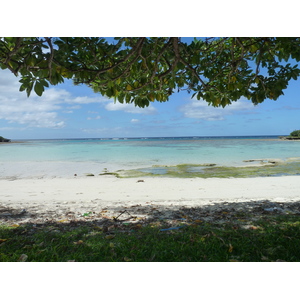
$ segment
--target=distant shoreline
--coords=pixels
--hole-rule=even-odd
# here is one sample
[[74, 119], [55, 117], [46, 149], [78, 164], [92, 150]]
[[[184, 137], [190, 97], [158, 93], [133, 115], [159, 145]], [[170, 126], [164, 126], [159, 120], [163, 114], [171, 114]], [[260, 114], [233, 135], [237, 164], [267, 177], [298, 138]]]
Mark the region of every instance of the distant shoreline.
[[300, 137], [296, 137], [286, 136], [280, 136], [279, 139], [284, 140], [300, 140]]
[[14, 139], [10, 141], [13, 143], [26, 142], [30, 141], [34, 142], [35, 141], [68, 141], [93, 140], [115, 140], [119, 141], [124, 140], [158, 140], [156, 139], [162, 140], [167, 139], [165, 140], [180, 139], [184, 140], [197, 139], [201, 140], [212, 139], [259, 139], [276, 140], [278, 139], [282, 136], [278, 135], [249, 135], [245, 136], [241, 135], [242, 136], [173, 136], [167, 137], [169, 136], [163, 137], [105, 137], [83, 138], [53, 138], [49, 139], [45, 138], [39, 139]]
[[15, 144], [18, 143], [16, 144], [21, 143], [25, 143], [28, 141], [23, 140], [21, 141], [14, 141], [4, 142], [0, 142], [0, 144]]

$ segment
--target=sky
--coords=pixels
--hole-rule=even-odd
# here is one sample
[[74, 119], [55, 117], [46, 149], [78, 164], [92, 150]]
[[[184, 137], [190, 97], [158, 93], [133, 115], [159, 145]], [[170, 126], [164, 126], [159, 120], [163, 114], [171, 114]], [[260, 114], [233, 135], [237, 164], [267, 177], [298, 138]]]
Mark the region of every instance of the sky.
[[85, 85], [75, 86], [70, 79], [61, 84], [48, 88], [40, 98], [34, 93], [28, 98], [25, 92], [19, 92], [19, 79], [7, 70], [0, 70], [0, 136], [13, 139], [93, 138], [132, 137], [210, 136], [278, 135], [287, 135], [292, 131], [300, 128], [299, 115], [300, 111], [299, 92], [299, 81], [291, 81], [288, 88], [284, 91], [285, 95], [281, 96], [277, 101], [267, 100], [256, 106], [246, 99], [242, 99], [225, 108], [215, 108], [200, 100], [191, 99], [191, 95], [183, 91], [172, 95], [167, 103], [153, 102], [148, 108], [139, 108], [131, 104], [114, 103], [114, 99], [109, 99], [95, 93]]
[[[224, 108], [214, 108], [203, 101], [191, 100], [191, 95], [186, 92], [174, 93], [166, 103], [153, 102], [148, 108], [138, 108], [133, 105], [116, 103], [111, 99], [105, 98], [85, 86], [75, 86], [69, 79], [62, 84], [48, 88], [40, 98], [33, 93], [28, 99], [25, 92], [19, 92], [20, 85], [17, 78], [7, 70], [0, 70], [0, 136], [12, 139], [97, 138], [122, 137], [206, 136], [282, 135], [287, 135], [292, 131], [300, 128], [299, 116], [300, 110], [299, 93], [300, 81], [291, 81], [288, 88], [277, 101], [267, 100], [256, 106], [246, 99], [242, 99]], [[89, 9], [95, 2], [81, 6], [72, 6], [72, 14], [63, 14], [63, 8], [69, 10], [69, 4], [60, 2], [47, 8], [47, 15], [54, 15], [59, 19], [63, 15], [65, 27], [59, 22], [46, 22], [44, 14], [35, 14], [35, 18], [28, 18], [24, 11], [33, 7], [39, 10], [39, 5], [30, 6], [27, 2], [18, 2], [19, 9], [14, 12], [19, 26], [6, 26], [11, 23], [11, 14], [4, 14], [1, 18], [1, 36], [40, 36], [180, 36], [184, 37], [195, 36], [299, 36], [296, 12], [283, 17], [284, 22], [274, 22], [274, 15], [282, 15], [282, 7], [273, 6], [271, 15], [269, 3], [254, 0], [253, 5], [247, 7], [247, 16], [255, 16], [255, 24], [245, 21], [245, 14], [232, 9], [238, 1], [210, 1], [205, 4], [199, 2], [199, 7], [195, 7], [195, 1], [185, 2], [187, 8], [180, 8], [180, 22], [173, 17], [178, 14], [178, 7], [169, 5], [168, 1], [164, 2], [155, 0], [146, 10], [136, 11], [129, 7], [136, 7], [136, 1], [111, 2], [101, 3], [101, 11], [113, 11], [113, 16], [109, 13], [99, 15], [99, 9]], [[61, 14], [58, 14], [57, 5], [61, 7]], [[194, 14], [199, 11], [212, 12], [208, 13]], [[77, 16], [83, 22], [74, 22]], [[188, 6], [195, 8], [192, 14]], [[38, 2], [30, 0], [34, 4]]]

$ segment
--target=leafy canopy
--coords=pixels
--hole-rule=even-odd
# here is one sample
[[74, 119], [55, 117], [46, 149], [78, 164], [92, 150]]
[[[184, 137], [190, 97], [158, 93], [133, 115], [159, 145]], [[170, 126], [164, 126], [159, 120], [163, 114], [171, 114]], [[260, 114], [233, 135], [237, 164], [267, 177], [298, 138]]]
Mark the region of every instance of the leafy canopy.
[[300, 137], [300, 130], [295, 130], [289, 134], [291, 135], [289, 136], [296, 137]]
[[33, 37], [5, 37], [0, 39], [0, 68], [8, 69], [20, 78], [20, 91], [26, 91], [28, 97], [33, 90], [39, 97], [43, 94], [45, 87], [63, 82], [65, 78], [72, 79], [75, 84], [86, 84], [96, 92], [122, 103], [133, 103], [137, 106], [142, 107], [148, 106], [151, 101], [167, 101], [174, 92], [186, 90], [199, 100], [203, 99], [213, 106], [225, 106], [245, 96], [255, 104], [263, 102], [267, 98], [275, 100], [281, 95], [291, 79], [296, 80], [300, 73], [298, 66], [287, 62], [291, 59], [296, 62], [300, 60], [300, 38], [280, 38], [268, 37], [250, 38], [242, 37], [194, 39], [191, 43], [184, 43], [178, 37], [130, 38], [114, 38], [113, 43], [108, 42], [105, 38], [91, 37], [67, 37], [55, 38], [47, 37], [43, 38]]

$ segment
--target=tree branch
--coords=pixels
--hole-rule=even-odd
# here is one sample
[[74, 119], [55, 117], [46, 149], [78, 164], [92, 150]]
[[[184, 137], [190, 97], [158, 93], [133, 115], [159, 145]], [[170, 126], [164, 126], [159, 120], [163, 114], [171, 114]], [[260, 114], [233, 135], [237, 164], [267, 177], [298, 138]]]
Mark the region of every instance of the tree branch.
[[50, 48], [50, 56], [48, 61], [49, 75], [49, 80], [52, 85], [52, 64], [54, 55], [54, 51], [53, 46], [51, 40], [51, 38], [45, 37], [45, 39], [47, 42]]

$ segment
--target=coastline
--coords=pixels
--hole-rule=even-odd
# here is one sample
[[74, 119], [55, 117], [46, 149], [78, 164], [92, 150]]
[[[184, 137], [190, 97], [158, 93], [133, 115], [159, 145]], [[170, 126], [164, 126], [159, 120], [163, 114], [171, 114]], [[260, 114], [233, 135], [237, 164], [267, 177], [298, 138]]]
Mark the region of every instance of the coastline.
[[177, 210], [190, 207], [202, 212], [208, 209], [220, 209], [229, 208], [233, 211], [242, 208], [249, 216], [254, 214], [247, 207], [255, 205], [258, 211], [264, 212], [264, 205], [280, 206], [290, 210], [290, 204], [294, 203], [296, 207], [300, 201], [299, 177], [300, 173], [300, 161], [298, 144], [280, 140], [278, 143], [266, 143], [261, 138], [250, 141], [245, 139], [239, 138], [235, 140], [214, 138], [211, 144], [207, 139], [204, 143], [199, 141], [186, 143], [185, 139], [154, 141], [149, 142], [139, 141], [111, 142], [102, 144], [91, 142], [87, 146], [86, 141], [49, 141], [39, 144], [12, 145], [12, 147], [3, 147], [0, 165], [0, 223], [9, 224], [55, 222], [70, 222], [74, 220], [97, 220], [118, 215], [126, 210], [130, 214], [145, 218], [159, 211], [161, 217]]
[[264, 177], [248, 178], [157, 178], [153, 177], [137, 178], [118, 178], [108, 175], [99, 177], [48, 178], [34, 179], [30, 178], [13, 180], [1, 180], [0, 200], [0, 223], [11, 224], [19, 224], [29, 222], [44, 222], [49, 221], [68, 222], [75, 218], [84, 219], [96, 219], [104, 216], [115, 216], [125, 210], [142, 218], [156, 210], [166, 212], [182, 208], [212, 208], [224, 204], [229, 205], [233, 208], [239, 206], [246, 206], [251, 203], [284, 203], [295, 203], [300, 201], [299, 184], [299, 176]]

